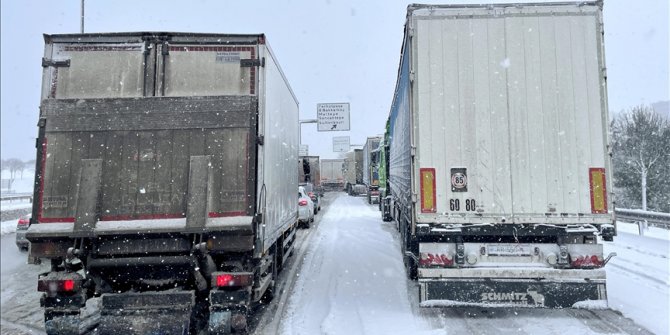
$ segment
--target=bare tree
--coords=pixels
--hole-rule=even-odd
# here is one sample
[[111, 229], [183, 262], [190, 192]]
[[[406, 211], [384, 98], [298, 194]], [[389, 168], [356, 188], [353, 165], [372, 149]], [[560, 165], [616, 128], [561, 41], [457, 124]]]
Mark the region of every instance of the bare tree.
[[629, 111], [615, 117], [612, 123], [613, 155], [615, 185], [625, 192], [623, 202], [632, 204], [632, 199], [639, 200], [642, 210], [647, 210], [650, 198], [652, 200], [654, 209], [669, 211], [667, 197], [670, 192], [670, 183], [667, 175], [670, 164], [670, 123], [648, 106], [640, 105], [633, 108]]
[[10, 174], [8, 181], [8, 189], [11, 190], [13, 182], [15, 181], [17, 172], [24, 170], [24, 162], [18, 159], [14, 158], [9, 158], [11, 159], [2, 160], [2, 170], [9, 170]]

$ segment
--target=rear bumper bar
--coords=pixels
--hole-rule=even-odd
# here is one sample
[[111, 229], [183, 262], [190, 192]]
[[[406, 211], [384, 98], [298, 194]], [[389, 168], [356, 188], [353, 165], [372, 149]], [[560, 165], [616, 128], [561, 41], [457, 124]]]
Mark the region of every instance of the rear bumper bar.
[[604, 270], [558, 270], [550, 269], [546, 271], [527, 269], [484, 270], [468, 269], [458, 269], [439, 278], [430, 278], [422, 277], [428, 269], [419, 269], [420, 301], [422, 307], [471, 305], [499, 307], [531, 307], [564, 308], [577, 307], [581, 305], [589, 307], [606, 307], [607, 296], [605, 274]]

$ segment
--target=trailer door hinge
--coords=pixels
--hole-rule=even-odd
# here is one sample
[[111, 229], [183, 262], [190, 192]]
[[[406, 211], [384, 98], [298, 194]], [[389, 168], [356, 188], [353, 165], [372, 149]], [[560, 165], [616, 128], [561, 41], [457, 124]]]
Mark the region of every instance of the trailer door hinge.
[[262, 135], [258, 135], [257, 138], [257, 145], [264, 145], [264, 136]]
[[261, 67], [265, 67], [265, 58], [263, 57], [259, 59], [240, 59], [240, 66], [243, 67], [256, 67], [260, 66]]
[[42, 58], [42, 67], [70, 67], [70, 59], [62, 60], [53, 60], [45, 58]]
[[416, 193], [412, 193], [411, 199], [413, 203], [416, 203], [417, 202], [417, 198], [418, 198]]
[[416, 147], [412, 146], [411, 149], [411, 157], [414, 157], [416, 154]]

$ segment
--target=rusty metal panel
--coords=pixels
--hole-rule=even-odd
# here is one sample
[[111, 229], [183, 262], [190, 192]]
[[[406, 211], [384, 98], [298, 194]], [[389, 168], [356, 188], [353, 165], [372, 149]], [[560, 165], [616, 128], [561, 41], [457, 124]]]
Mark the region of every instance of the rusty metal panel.
[[43, 101], [42, 110], [42, 116], [47, 118], [46, 132], [61, 131], [91, 131], [136, 130], [186, 129], [200, 129], [249, 127], [251, 122], [249, 111], [257, 106], [255, 97], [225, 96], [218, 97], [156, 98], [121, 99], [50, 99]]
[[[78, 173], [83, 159], [97, 158], [102, 160], [100, 215], [101, 220], [120, 220], [185, 217], [189, 156], [208, 155], [212, 157], [212, 166], [214, 174], [209, 216], [213, 217], [237, 215], [253, 215], [255, 183], [250, 176], [255, 174], [255, 138], [252, 134], [255, 127], [255, 104], [247, 104], [253, 109], [245, 111], [248, 121], [236, 124], [253, 126], [212, 129], [173, 129], [130, 131], [47, 131], [46, 171], [43, 195], [42, 222], [74, 222], [76, 206]], [[51, 115], [48, 120], [53, 120], [55, 116]]]
[[100, 196], [100, 192], [102, 172], [102, 159], [85, 159], [81, 161], [81, 168], [78, 174], [76, 208], [76, 212], [74, 226], [74, 236], [91, 236], [94, 230], [98, 219], [98, 207]]

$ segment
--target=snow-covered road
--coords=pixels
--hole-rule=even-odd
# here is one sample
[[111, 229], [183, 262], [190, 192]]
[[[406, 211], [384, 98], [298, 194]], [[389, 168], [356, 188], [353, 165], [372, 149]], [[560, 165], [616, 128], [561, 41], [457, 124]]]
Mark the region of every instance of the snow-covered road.
[[336, 198], [327, 209], [309, 243], [304, 262], [289, 301], [289, 306], [282, 320], [282, 333], [289, 334], [415, 334], [431, 329], [421, 317], [414, 315], [408, 296], [403, 263], [399, 248], [394, 238], [395, 226], [389, 223], [382, 224], [379, 212], [376, 207], [365, 204], [365, 198], [347, 196], [342, 193], [328, 195]]
[[[350, 197], [342, 193], [332, 193], [331, 203], [308, 242], [305, 258], [289, 300], [289, 304], [281, 318], [281, 332], [285, 334], [544, 334], [648, 334], [646, 328], [657, 334], [667, 334], [668, 289], [667, 278], [667, 241], [623, 233], [606, 247], [620, 253], [614, 266], [608, 266], [609, 295], [612, 306], [625, 314], [612, 310], [488, 308], [418, 308], [418, 287], [414, 282], [406, 281], [395, 224], [382, 222], [378, 209], [366, 203], [364, 198]], [[644, 254], [649, 262], [644, 262], [639, 254]], [[624, 264], [637, 263], [636, 268]], [[635, 323], [626, 317], [634, 318]]]
[[[416, 334], [647, 334], [648, 330], [659, 335], [669, 334], [669, 240], [667, 231], [657, 231], [649, 236], [637, 236], [633, 225], [620, 225], [619, 236], [605, 244], [606, 252], [617, 252], [618, 256], [607, 266], [610, 310], [489, 308], [419, 308], [417, 283], [406, 280], [395, 224], [382, 222], [376, 206], [368, 205], [363, 197], [350, 197], [343, 193], [329, 193], [312, 229], [300, 231], [295, 254], [280, 278], [281, 295], [260, 312], [255, 334]], [[20, 253], [14, 244], [13, 222], [2, 222], [2, 261], [1, 334], [42, 334], [42, 310], [39, 306], [39, 293], [35, 291], [38, 272], [48, 269], [47, 265], [26, 265], [26, 253]]]

